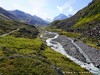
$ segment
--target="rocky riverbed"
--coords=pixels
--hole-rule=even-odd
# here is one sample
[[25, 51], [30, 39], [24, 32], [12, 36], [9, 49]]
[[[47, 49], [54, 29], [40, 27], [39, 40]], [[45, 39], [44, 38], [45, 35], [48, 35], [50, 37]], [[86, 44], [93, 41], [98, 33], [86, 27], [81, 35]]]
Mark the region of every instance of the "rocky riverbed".
[[100, 50], [98, 50], [94, 48], [89, 46], [82, 42], [77, 40], [77, 41], [74, 42], [86, 53], [87, 56], [88, 54], [89, 59], [90, 57], [91, 62], [87, 62], [83, 55], [80, 53], [79, 49], [74, 46], [68, 38], [69, 37], [62, 36], [58, 36], [58, 38], [53, 40], [54, 41], [56, 41], [62, 44], [63, 47], [68, 54], [76, 58], [76, 59], [80, 59], [78, 60], [89, 63], [93, 63], [96, 67], [100, 68]]
[[72, 41], [74, 40], [67, 37], [56, 34], [58, 33], [47, 32], [47, 30], [45, 34], [46, 36], [47, 37], [48, 37], [46, 41], [48, 46], [49, 46], [56, 51], [61, 53], [62, 54], [66, 56], [70, 59], [74, 61], [76, 63], [80, 65], [81, 67], [85, 68], [91, 72], [97, 75], [100, 75], [100, 67], [99, 69], [100, 61], [100, 50], [98, 50], [89, 46], [82, 42], [77, 40], [78, 41]]
[[85, 58], [79, 51], [71, 42], [67, 37], [63, 36], [57, 36], [59, 37], [55, 39], [52, 41], [56, 41], [60, 43], [63, 47], [67, 53], [68, 54], [77, 59], [81, 61], [86, 62], [86, 59]]
[[88, 55], [92, 62], [96, 67], [100, 68], [100, 50], [94, 48], [89, 46], [84, 43], [80, 41], [76, 41], [75, 43], [79, 46], [80, 46], [83, 51]]

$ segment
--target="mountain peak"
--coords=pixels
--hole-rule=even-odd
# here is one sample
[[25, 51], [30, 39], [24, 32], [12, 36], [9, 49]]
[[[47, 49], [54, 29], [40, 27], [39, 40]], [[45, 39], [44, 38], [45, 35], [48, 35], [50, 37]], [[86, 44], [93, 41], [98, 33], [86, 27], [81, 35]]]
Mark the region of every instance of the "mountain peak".
[[61, 13], [52, 20], [62, 20], [67, 18], [67, 16], [65, 14]]
[[61, 15], [65, 16], [66, 16], [66, 15], [62, 13], [58, 14], [60, 15], [63, 16]]
[[15, 10], [9, 11], [12, 12], [20, 14], [26, 14], [26, 13], [17, 9]]
[[6, 10], [1, 7], [0, 8], [0, 14], [4, 16], [6, 19], [15, 20], [16, 20], [16, 17], [10, 13]]

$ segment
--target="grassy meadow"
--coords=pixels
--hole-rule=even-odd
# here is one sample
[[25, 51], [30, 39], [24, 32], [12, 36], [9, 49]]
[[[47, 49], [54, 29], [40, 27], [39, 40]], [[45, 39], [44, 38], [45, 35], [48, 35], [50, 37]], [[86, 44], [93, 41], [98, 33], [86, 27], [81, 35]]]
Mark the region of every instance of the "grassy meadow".
[[[5, 75], [60, 75], [57, 73], [62, 72], [66, 73], [63, 75], [69, 75], [65, 72], [74, 72], [69, 74], [70, 75], [84, 75], [84, 73], [78, 73], [81, 72], [88, 72], [88, 71], [84, 69], [77, 65], [66, 57], [59, 53], [46, 46], [41, 39], [37, 37], [37, 38], [30, 39], [32, 38], [16, 37], [15, 35], [16, 31], [14, 34], [3, 37], [0, 38], [0, 74]], [[87, 73], [87, 75], [92, 75], [91, 73]], [[59, 68], [60, 70], [60, 71], [56, 69]], [[74, 73], [75, 72], [77, 73]]]

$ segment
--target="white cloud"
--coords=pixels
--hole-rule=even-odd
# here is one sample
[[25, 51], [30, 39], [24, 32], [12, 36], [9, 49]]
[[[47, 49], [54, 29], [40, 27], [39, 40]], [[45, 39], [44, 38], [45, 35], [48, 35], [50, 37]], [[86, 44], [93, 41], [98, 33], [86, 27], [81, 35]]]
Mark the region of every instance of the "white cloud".
[[13, 6], [14, 8], [19, 9], [20, 7], [21, 6], [17, 4], [13, 4]]
[[6, 7], [6, 4], [5, 6], [3, 2], [1, 3], [0, 1], [0, 7], [4, 7], [2, 8]]
[[63, 8], [59, 6], [57, 6], [57, 8], [60, 12], [61, 14], [63, 9]]
[[73, 8], [70, 6], [68, 11], [71, 12], [73, 11]]
[[43, 12], [44, 9], [40, 7], [36, 7], [34, 8], [33, 8], [31, 12], [33, 16], [34, 15], [35, 15], [40, 17], [44, 19], [47, 18], [48, 15], [47, 14], [44, 10]]
[[[31, 10], [32, 15], [36, 15], [44, 19], [48, 17], [48, 13], [47, 15], [45, 7], [47, 6], [48, 2], [47, 0], [42, 0], [42, 2], [39, 1], [41, 0], [34, 0], [36, 1], [32, 0], [29, 0], [29, 3], [32, 9]], [[34, 2], [33, 3], [33, 1], [34, 1]]]
[[73, 4], [75, 0], [67, 0], [64, 4], [60, 6], [56, 6], [60, 13], [65, 12], [68, 14], [74, 14], [75, 12], [75, 11], [72, 6], [72, 4]]

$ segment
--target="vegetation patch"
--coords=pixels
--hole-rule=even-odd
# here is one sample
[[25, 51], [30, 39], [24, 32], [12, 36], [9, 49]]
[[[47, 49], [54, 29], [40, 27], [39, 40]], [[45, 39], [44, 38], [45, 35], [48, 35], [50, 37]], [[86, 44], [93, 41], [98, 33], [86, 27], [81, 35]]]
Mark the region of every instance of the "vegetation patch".
[[[13, 36], [9, 35], [10, 36], [7, 36], [0, 38], [0, 73], [6, 75], [27, 75], [25, 74], [30, 75], [58, 75], [58, 73], [57, 69], [54, 68], [59, 68], [61, 72], [67, 72], [65, 71], [70, 72], [70, 71], [72, 72], [76, 72], [76, 74], [74, 75], [85, 75], [83, 74], [79, 74], [79, 72], [88, 72], [88, 71], [84, 69], [77, 65], [66, 57], [59, 53], [54, 51], [50, 48], [48, 47], [43, 43], [42, 42], [40, 38], [36, 38], [32, 39], [19, 37], [20, 38], [17, 38]], [[86, 74], [89, 75], [93, 75], [90, 73]], [[64, 74], [67, 75], [67, 73]], [[69, 74], [72, 75], [74, 74]]]
[[[70, 73], [70, 75], [84, 75], [84, 74], [78, 72], [89, 72], [87, 70], [83, 69], [79, 66], [77, 65], [72, 61], [65, 56], [60, 54], [61, 53], [56, 52], [53, 50], [49, 48], [46, 48], [45, 51], [43, 51], [44, 54], [50, 62], [54, 65], [56, 65], [57, 69], [58, 68], [63, 72], [65, 72], [65, 75], [69, 75], [66, 73], [68, 72], [72, 72], [72, 74]], [[87, 75], [93, 75], [91, 73], [87, 73]], [[75, 72], [77, 73], [74, 73]]]
[[87, 24], [88, 23], [92, 21], [100, 21], [100, 14], [95, 15], [90, 17], [80, 19], [79, 22], [78, 22], [72, 27], [75, 28], [81, 28], [88, 27]]
[[32, 26], [25, 26], [21, 28], [20, 27], [19, 31], [17, 31], [11, 34], [12, 35], [14, 35], [12, 36], [19, 38], [17, 37], [30, 38], [31, 39], [36, 38], [39, 33], [36, 27]]

